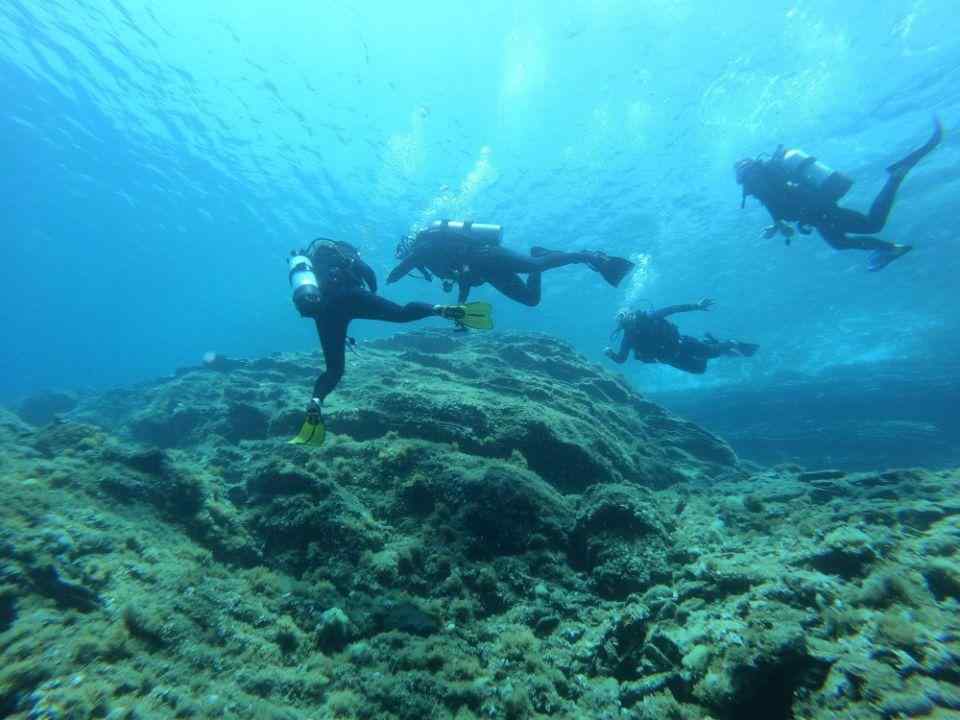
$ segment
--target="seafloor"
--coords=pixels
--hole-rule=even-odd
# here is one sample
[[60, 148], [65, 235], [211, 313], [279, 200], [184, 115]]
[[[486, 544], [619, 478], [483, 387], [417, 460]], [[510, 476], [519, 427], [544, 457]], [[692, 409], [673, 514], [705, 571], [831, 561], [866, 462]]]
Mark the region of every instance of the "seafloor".
[[960, 473], [917, 469], [851, 473], [786, 466], [765, 468], [740, 462], [725, 442], [661, 409], [557, 340], [530, 334], [462, 337], [437, 333], [415, 333], [365, 345], [326, 409], [331, 435], [322, 450], [290, 446], [320, 358], [282, 354], [255, 361], [218, 360], [156, 383], [92, 397], [46, 396], [0, 416], [0, 718], [374, 718], [420, 720], [431, 718], [842, 719], [960, 717]]

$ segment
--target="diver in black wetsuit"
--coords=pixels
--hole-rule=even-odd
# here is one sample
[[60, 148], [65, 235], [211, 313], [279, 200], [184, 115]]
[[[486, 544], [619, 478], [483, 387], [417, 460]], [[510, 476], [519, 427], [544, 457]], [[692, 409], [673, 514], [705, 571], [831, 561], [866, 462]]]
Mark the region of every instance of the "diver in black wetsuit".
[[325, 361], [325, 370], [316, 380], [303, 427], [291, 443], [321, 445], [325, 434], [321, 418], [322, 401], [336, 387], [344, 373], [348, 325], [354, 319], [378, 320], [395, 323], [407, 323], [438, 315], [458, 324], [485, 329], [492, 327], [489, 316], [489, 305], [483, 302], [457, 306], [411, 302], [402, 306], [377, 295], [377, 281], [374, 271], [361, 259], [357, 250], [348, 243], [321, 238], [313, 241], [307, 250], [290, 253], [290, 281], [294, 289], [293, 300], [302, 317], [314, 318]]
[[638, 311], [618, 313], [618, 326], [611, 338], [622, 332], [623, 336], [619, 352], [608, 347], [603, 350], [605, 355], [619, 364], [623, 364], [632, 350], [635, 358], [645, 363], [662, 363], [690, 373], [701, 374], [706, 371], [708, 360], [723, 356], [753, 356], [760, 347], [756, 344], [733, 341], [720, 341], [707, 334], [703, 340], [680, 334], [677, 326], [665, 319], [670, 315], [681, 312], [708, 311], [715, 301], [705, 298], [696, 304], [674, 305], [650, 312]]
[[[428, 282], [434, 274], [441, 279], [445, 290], [450, 291], [455, 283], [459, 289], [458, 303], [465, 303], [471, 288], [488, 283], [508, 297], [525, 305], [537, 306], [541, 299], [541, 275], [544, 271], [572, 264], [585, 264], [602, 275], [607, 282], [616, 287], [635, 265], [628, 260], [595, 251], [569, 252], [553, 251], [538, 247], [532, 248], [528, 256], [500, 246], [502, 231], [501, 226], [455, 221], [438, 221], [415, 236], [402, 239], [397, 247], [396, 257], [402, 261], [388, 276], [387, 283], [396, 282], [417, 268]], [[520, 274], [527, 274], [525, 282]]]
[[868, 264], [868, 270], [876, 271], [910, 251], [911, 245], [894, 243], [869, 236], [881, 231], [885, 225], [898, 190], [909, 171], [938, 145], [942, 137], [942, 126], [936, 118], [933, 134], [925, 144], [887, 168], [888, 179], [866, 215], [837, 205], [853, 184], [852, 180], [799, 150], [784, 150], [782, 145], [771, 158], [742, 159], [735, 164], [736, 179], [743, 189], [743, 203], [749, 195], [757, 197], [770, 213], [774, 224], [764, 229], [763, 235], [768, 239], [781, 232], [788, 245], [795, 232], [788, 222], [795, 222], [801, 234], [809, 234], [814, 227], [829, 245], [839, 250], [856, 249], [873, 251]]

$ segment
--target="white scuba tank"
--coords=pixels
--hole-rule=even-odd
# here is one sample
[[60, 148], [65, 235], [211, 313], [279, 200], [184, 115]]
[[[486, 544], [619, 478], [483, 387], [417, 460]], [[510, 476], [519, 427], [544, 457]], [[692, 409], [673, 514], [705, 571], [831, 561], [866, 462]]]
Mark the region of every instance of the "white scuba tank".
[[841, 198], [849, 191], [853, 184], [853, 180], [799, 149], [791, 149], [784, 152], [782, 159], [783, 166], [791, 180], [820, 194], [826, 199], [835, 202]]
[[455, 234], [483, 244], [499, 245], [502, 239], [502, 226], [494, 224], [474, 223], [470, 221], [438, 220], [431, 223], [428, 230], [433, 232], [445, 230]]
[[292, 254], [289, 259], [289, 281], [293, 291], [292, 300], [302, 315], [304, 315], [304, 310], [312, 301], [316, 301], [321, 295], [311, 260], [303, 254]]

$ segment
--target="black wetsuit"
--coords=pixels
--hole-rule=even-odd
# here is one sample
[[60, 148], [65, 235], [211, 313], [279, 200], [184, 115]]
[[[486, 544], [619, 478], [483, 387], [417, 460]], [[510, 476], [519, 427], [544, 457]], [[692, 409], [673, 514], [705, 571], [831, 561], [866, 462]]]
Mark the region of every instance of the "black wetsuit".
[[892, 173], [873, 202], [868, 214], [840, 207], [832, 200], [826, 199], [803, 185], [792, 182], [781, 163], [775, 158], [771, 160], [757, 161], [745, 172], [743, 180], [744, 194], [756, 197], [767, 209], [775, 223], [796, 221], [802, 230], [813, 226], [828, 244], [837, 250], [892, 250], [896, 247], [894, 243], [869, 236], [881, 231], [885, 226], [897, 192], [905, 177], [905, 173]]
[[[417, 268], [429, 279], [431, 274], [445, 281], [457, 283], [459, 290], [458, 303], [466, 302], [471, 288], [488, 283], [511, 299], [529, 306], [537, 306], [541, 299], [541, 272], [576, 263], [596, 263], [599, 253], [544, 251], [539, 255], [525, 255], [495, 244], [485, 244], [442, 230], [428, 230], [420, 233], [411, 252], [388, 276], [388, 283], [395, 282]], [[525, 282], [519, 275], [528, 274]]]
[[312, 396], [322, 401], [336, 386], [344, 374], [347, 331], [350, 322], [355, 319], [376, 320], [397, 323], [413, 322], [436, 314], [433, 304], [412, 302], [402, 306], [377, 295], [377, 283], [375, 273], [366, 263], [358, 259], [353, 262], [350, 272], [340, 271], [324, 282], [321, 301], [310, 308], [306, 314], [314, 318], [326, 365], [325, 371], [316, 379]]
[[636, 359], [646, 363], [662, 363], [690, 373], [702, 374], [706, 371], [708, 360], [727, 355], [752, 355], [758, 346], [732, 341], [703, 340], [680, 334], [676, 325], [665, 319], [675, 313], [703, 310], [703, 306], [695, 304], [685, 304], [666, 307], [656, 311], [630, 313], [622, 324], [623, 336], [619, 351], [609, 353], [610, 358], [620, 364], [624, 363], [632, 350]]

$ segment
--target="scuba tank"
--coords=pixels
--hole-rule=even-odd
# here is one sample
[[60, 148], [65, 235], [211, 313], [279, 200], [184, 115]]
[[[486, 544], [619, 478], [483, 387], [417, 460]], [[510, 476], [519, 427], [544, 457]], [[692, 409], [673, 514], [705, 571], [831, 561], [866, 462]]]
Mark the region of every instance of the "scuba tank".
[[494, 224], [473, 223], [472, 221], [462, 221], [438, 220], [431, 223], [426, 232], [446, 232], [460, 237], [478, 245], [500, 245], [502, 238], [502, 226]]
[[799, 149], [790, 149], [782, 153], [781, 162], [790, 179], [794, 182], [816, 192], [827, 200], [835, 203], [849, 191], [853, 184], [853, 180]]
[[309, 310], [321, 301], [321, 293], [311, 260], [305, 255], [296, 252], [292, 252], [288, 262], [289, 268], [289, 282], [293, 289], [292, 300], [303, 318], [309, 316]]

